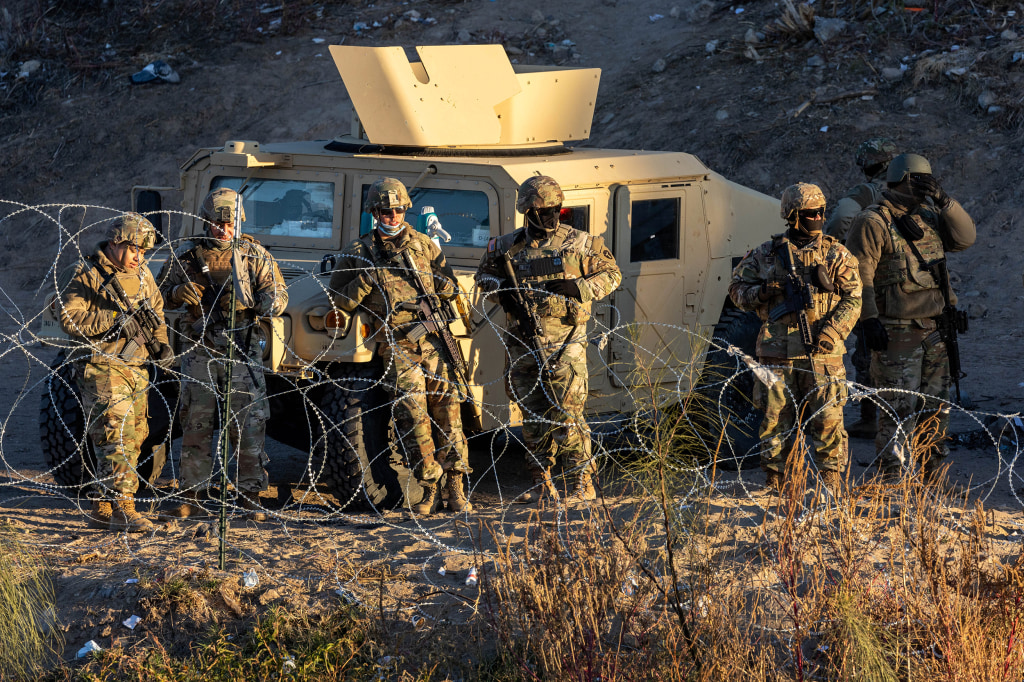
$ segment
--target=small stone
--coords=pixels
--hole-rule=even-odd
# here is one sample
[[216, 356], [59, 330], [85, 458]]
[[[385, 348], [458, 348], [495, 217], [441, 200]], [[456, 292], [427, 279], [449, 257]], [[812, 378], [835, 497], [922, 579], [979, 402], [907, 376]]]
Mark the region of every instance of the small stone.
[[824, 67], [826, 64], [824, 58], [818, 55], [814, 55], [806, 60], [806, 66], [813, 68], [817, 68]]
[[547, 33], [546, 29], [542, 28], [537, 28], [535, 35], [540, 38], [542, 38], [546, 37]]
[[660, 58], [652, 65], [651, 69], [653, 73], [661, 73], [665, 71], [667, 66], [666, 59]]
[[539, 10], [535, 9], [531, 15], [531, 21], [538, 23], [545, 21], [545, 15]]
[[18, 75], [19, 78], [28, 78], [41, 68], [42, 64], [40, 60], [30, 60], [23, 63], [20, 68]]
[[523, 54], [523, 50], [517, 47], [513, 46], [508, 46], [505, 48], [507, 55], [518, 56]]
[[985, 109], [995, 104], [998, 100], [998, 96], [991, 90], [986, 90], [979, 94], [977, 101], [980, 108]]
[[417, 10], [409, 10], [403, 13], [403, 16], [411, 20], [418, 20], [421, 18], [421, 14]]
[[917, 103], [917, 98], [913, 96], [903, 99], [902, 106], [907, 109], [916, 107]]
[[814, 21], [814, 35], [821, 43], [825, 43], [846, 29], [847, 23], [845, 20], [838, 18], [828, 18], [815, 16]]
[[1000, 34], [1001, 39], [1007, 41], [1014, 41], [1018, 39], [1018, 35], [1014, 30], [1007, 29]]
[[707, 53], [714, 53], [718, 47], [720, 41], [716, 39], [708, 42], [705, 45], [705, 49]]
[[729, 114], [726, 110], [722, 109], [716, 112], [715, 117], [717, 121], [723, 121], [729, 118]]
[[1001, 113], [1004, 109], [1004, 107], [998, 105], [995, 105], [988, 107], [987, 112], [990, 115]]
[[744, 42], [749, 45], [753, 45], [757, 44], [761, 42], [757, 32], [753, 28], [749, 28], [746, 32], [744, 36]]
[[678, 5], [671, 7], [669, 14], [670, 18], [679, 18], [681, 11]]
[[458, 33], [458, 38], [459, 42], [465, 43], [470, 41], [472, 37], [470, 32], [465, 29], [461, 29]]
[[904, 75], [904, 71], [898, 68], [886, 67], [881, 70], [881, 75], [884, 80], [891, 82], [895, 82], [903, 79]]
[[687, 18], [689, 22], [700, 22], [708, 20], [716, 8], [716, 3], [711, 0], [701, 0], [690, 7], [686, 12]]
[[988, 309], [984, 304], [971, 302], [968, 306], [968, 316], [972, 319], [979, 319], [984, 317], [987, 315]]
[[263, 593], [258, 597], [258, 601], [263, 607], [281, 598], [280, 593], [275, 589], [269, 589]]

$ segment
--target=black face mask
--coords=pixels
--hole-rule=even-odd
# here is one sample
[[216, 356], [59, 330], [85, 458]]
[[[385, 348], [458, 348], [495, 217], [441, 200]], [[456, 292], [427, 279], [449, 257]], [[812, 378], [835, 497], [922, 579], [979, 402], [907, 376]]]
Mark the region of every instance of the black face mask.
[[543, 239], [550, 238], [559, 224], [560, 207], [552, 207], [554, 208], [530, 209], [525, 213], [526, 219], [527, 231], [531, 237], [538, 240]]

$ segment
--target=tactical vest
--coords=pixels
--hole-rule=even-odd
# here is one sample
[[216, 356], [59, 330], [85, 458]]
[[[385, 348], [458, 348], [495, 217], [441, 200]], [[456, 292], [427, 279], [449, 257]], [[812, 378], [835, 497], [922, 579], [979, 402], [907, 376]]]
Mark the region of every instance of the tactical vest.
[[[827, 269], [836, 256], [835, 251], [838, 240], [823, 233], [819, 248], [800, 248], [794, 243], [791, 252], [796, 273], [801, 282], [812, 285], [814, 293], [813, 297], [814, 307], [806, 311], [808, 320], [816, 337], [820, 329], [815, 323], [826, 318], [831, 311], [837, 306], [841, 298], [841, 292], [837, 289], [831, 293], [821, 288], [817, 275], [817, 265], [824, 265]], [[789, 276], [786, 257], [782, 252], [790, 242], [783, 233], [772, 236], [772, 255], [774, 262], [772, 280], [783, 281]], [[794, 327], [797, 323], [796, 314], [792, 313], [788, 317], [793, 319], [782, 318]]]
[[[437, 291], [430, 254], [426, 249], [429, 243], [425, 237], [421, 240], [411, 226], [406, 223], [407, 237], [397, 246], [376, 236], [376, 230], [359, 239], [371, 254], [375, 269], [373, 276], [375, 283], [374, 288], [362, 304], [380, 320], [386, 320], [391, 329], [400, 328], [423, 318], [418, 304], [419, 292], [413, 279], [417, 274], [428, 292], [433, 293]], [[411, 257], [417, 272], [410, 272], [404, 257], [406, 251]]]
[[891, 245], [891, 251], [882, 254], [877, 265], [873, 282], [876, 303], [881, 317], [897, 320], [907, 320], [931, 318], [940, 314], [944, 305], [943, 293], [937, 278], [932, 273], [929, 267], [945, 259], [945, 251], [940, 235], [928, 222], [918, 215], [909, 216], [923, 231], [922, 238], [912, 243], [908, 242], [897, 229], [895, 218], [887, 207], [880, 205], [871, 209], [878, 214], [886, 225]]
[[529, 246], [529, 238], [525, 231], [513, 233], [512, 244], [506, 249], [519, 285], [537, 306], [538, 314], [544, 318], [554, 318], [566, 325], [583, 325], [590, 317], [590, 303], [581, 303], [574, 300], [548, 294], [545, 285], [549, 281], [567, 279], [579, 279], [583, 277], [583, 255], [590, 252], [593, 247], [593, 237], [579, 232], [567, 225], [560, 224], [552, 237], [543, 248]]

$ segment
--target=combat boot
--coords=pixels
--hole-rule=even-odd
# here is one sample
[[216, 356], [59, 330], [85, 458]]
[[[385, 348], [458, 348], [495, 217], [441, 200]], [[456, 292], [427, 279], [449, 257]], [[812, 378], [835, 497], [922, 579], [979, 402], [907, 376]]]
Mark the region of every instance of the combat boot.
[[836, 499], [843, 497], [845, 484], [841, 472], [833, 470], [821, 471], [821, 486], [828, 491]]
[[873, 401], [865, 398], [860, 401], [860, 420], [847, 428], [847, 432], [850, 437], [866, 439], [873, 439], [877, 433], [877, 406]]
[[461, 472], [449, 471], [447, 475], [447, 481], [446, 488], [448, 503], [448, 509], [453, 512], [473, 512], [473, 506], [466, 496], [464, 489], [464, 484], [465, 476]]
[[90, 513], [88, 514], [89, 524], [90, 528], [107, 530], [109, 527], [113, 512], [111, 501], [106, 499], [93, 499]]
[[124, 493], [112, 504], [112, 517], [108, 529], [115, 531], [142, 532], [149, 532], [154, 530], [154, 524], [136, 511], [134, 495], [130, 493]]
[[419, 483], [423, 489], [423, 496], [420, 502], [412, 505], [411, 509], [416, 515], [426, 516], [430, 515], [437, 511], [441, 503], [441, 499], [438, 483]]
[[531, 489], [521, 495], [519, 499], [522, 503], [530, 503], [535, 502], [539, 505], [545, 502], [557, 502], [559, 499], [559, 494], [551, 476], [550, 469], [531, 469], [531, 473], [532, 485]]
[[567, 497], [566, 501], [567, 503], [592, 501], [597, 499], [597, 494], [594, 485], [591, 473], [581, 473], [578, 474], [571, 492]]
[[258, 498], [258, 493], [240, 493], [237, 498], [237, 502], [240, 508], [247, 511], [246, 517], [258, 522], [262, 522], [267, 520], [267, 516], [261, 505], [257, 502]]
[[780, 472], [768, 469], [766, 472], [766, 483], [765, 485], [768, 492], [775, 494], [780, 494], [783, 487], [784, 477]]
[[183, 502], [172, 510], [161, 515], [170, 518], [179, 518], [184, 519], [193, 516], [200, 517], [206, 515], [206, 511], [198, 504], [198, 494], [194, 491], [187, 491], [181, 494]]

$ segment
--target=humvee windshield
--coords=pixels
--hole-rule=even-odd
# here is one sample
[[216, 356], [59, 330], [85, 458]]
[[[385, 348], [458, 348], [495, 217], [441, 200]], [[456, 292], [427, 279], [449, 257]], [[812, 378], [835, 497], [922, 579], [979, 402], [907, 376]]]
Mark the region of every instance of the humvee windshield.
[[[413, 203], [413, 208], [407, 212], [406, 221], [419, 231], [426, 233], [428, 216], [422, 213], [424, 207], [432, 208], [442, 227], [451, 237], [451, 241], [446, 243], [444, 247], [486, 247], [490, 234], [489, 207], [487, 195], [482, 191], [433, 188], [415, 188], [409, 193]], [[367, 234], [372, 228], [372, 218], [365, 210], [365, 200], [370, 184], [364, 184], [362, 190], [360, 234]]]
[[[243, 191], [243, 207], [245, 215], [245, 231], [258, 239], [262, 237], [313, 238], [321, 239], [332, 237], [334, 183], [297, 180], [265, 179], [251, 179]], [[243, 178], [221, 176], [214, 179], [210, 189], [225, 187], [236, 191], [242, 186]]]

